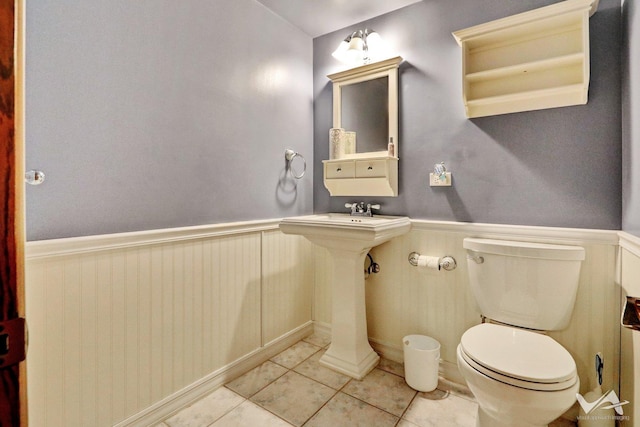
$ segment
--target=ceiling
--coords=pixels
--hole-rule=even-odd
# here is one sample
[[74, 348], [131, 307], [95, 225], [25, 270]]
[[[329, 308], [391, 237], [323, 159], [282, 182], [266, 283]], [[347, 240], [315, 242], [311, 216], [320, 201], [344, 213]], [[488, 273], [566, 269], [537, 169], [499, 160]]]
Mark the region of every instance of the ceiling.
[[393, 11], [423, 0], [257, 0], [262, 4], [309, 35], [314, 38], [371, 18]]

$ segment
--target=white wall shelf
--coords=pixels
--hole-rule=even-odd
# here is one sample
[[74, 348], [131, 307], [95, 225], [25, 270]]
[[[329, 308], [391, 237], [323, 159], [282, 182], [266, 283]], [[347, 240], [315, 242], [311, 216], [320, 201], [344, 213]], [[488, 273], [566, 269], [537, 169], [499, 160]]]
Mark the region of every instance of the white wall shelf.
[[452, 34], [462, 49], [463, 83], [463, 100], [468, 118], [574, 105], [586, 104], [588, 99], [589, 75], [589, 17], [597, 8], [598, 0], [566, 0], [559, 3], [458, 31]]

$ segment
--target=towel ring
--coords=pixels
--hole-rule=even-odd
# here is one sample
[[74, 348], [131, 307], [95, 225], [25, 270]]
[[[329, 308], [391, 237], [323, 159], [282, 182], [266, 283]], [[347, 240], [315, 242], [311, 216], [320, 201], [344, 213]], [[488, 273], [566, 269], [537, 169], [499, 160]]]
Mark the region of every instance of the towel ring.
[[[285, 149], [285, 158], [287, 163], [287, 167], [292, 175], [295, 179], [301, 179], [304, 175], [306, 171], [306, 167], [307, 167], [305, 158], [301, 154], [290, 149]], [[302, 158], [303, 164], [303, 172], [298, 175], [296, 175], [291, 167], [291, 164], [296, 157]]]

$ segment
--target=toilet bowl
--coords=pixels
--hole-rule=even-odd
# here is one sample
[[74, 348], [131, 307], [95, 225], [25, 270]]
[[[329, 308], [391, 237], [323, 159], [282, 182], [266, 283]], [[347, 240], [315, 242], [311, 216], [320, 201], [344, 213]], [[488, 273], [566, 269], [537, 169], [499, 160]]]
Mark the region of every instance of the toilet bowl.
[[575, 362], [568, 351], [543, 332], [564, 329], [568, 325], [576, 298], [581, 263], [585, 256], [584, 247], [475, 238], [465, 238], [463, 244], [467, 252], [467, 263], [471, 290], [486, 323], [471, 327], [462, 336], [457, 349], [457, 366], [478, 403], [477, 427], [522, 427], [545, 426], [559, 417], [575, 403], [580, 384]]
[[471, 328], [465, 332], [457, 349], [457, 357], [458, 367], [479, 405], [477, 423], [481, 427], [489, 427], [545, 426], [562, 415], [575, 402], [580, 383], [573, 358], [563, 347], [548, 336], [512, 327], [485, 323]]

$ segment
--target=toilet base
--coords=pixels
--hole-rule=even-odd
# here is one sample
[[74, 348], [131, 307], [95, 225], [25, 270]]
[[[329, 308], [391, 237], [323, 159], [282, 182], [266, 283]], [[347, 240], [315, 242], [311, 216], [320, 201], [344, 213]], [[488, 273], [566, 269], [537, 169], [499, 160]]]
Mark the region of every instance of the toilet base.
[[515, 422], [512, 420], [502, 421], [498, 419], [492, 417], [488, 414], [479, 406], [476, 419], [476, 427], [547, 427], [549, 424], [533, 424], [525, 422]]

